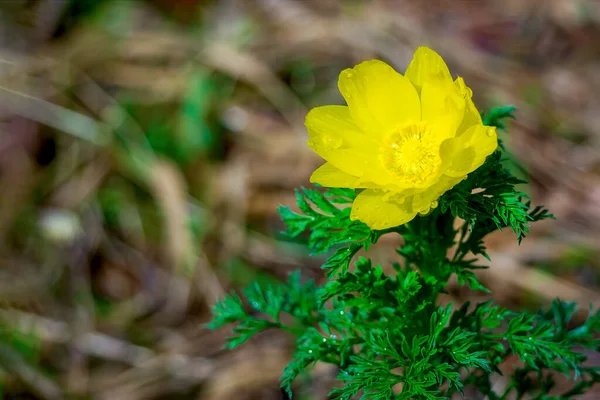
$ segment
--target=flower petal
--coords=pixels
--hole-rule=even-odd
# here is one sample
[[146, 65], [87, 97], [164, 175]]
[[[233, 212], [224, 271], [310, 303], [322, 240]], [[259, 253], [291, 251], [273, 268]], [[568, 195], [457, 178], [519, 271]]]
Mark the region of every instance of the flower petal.
[[351, 69], [346, 69], [340, 74], [338, 82], [339, 89], [347, 102], [355, 122], [368, 134], [380, 137], [396, 127], [400, 123], [411, 120], [419, 121], [421, 114], [418, 95], [415, 89], [408, 79], [404, 77], [387, 64], [378, 60], [370, 60], [362, 63]]
[[444, 140], [455, 136], [458, 128], [462, 122], [465, 106], [465, 102], [459, 90], [454, 84], [445, 82], [425, 82], [421, 91], [422, 117], [423, 121], [427, 121], [433, 125], [432, 133], [437, 136], [438, 144]]
[[436, 82], [452, 82], [452, 78], [449, 70], [446, 64], [440, 55], [433, 50], [427, 47], [421, 46], [415, 52], [412, 60], [406, 69], [405, 76], [410, 80], [417, 90], [420, 93], [424, 83], [433, 81]]
[[385, 173], [382, 168], [374, 172], [368, 161], [376, 158], [379, 146], [378, 142], [364, 134], [353, 122], [348, 107], [335, 105], [313, 108], [307, 115], [305, 124], [309, 135], [308, 145], [319, 155], [339, 169], [351, 175], [360, 177], [366, 174], [375, 173]]
[[425, 190], [412, 196], [412, 201], [411, 203], [413, 212], [427, 213], [432, 208], [437, 207], [437, 201], [442, 194], [449, 190], [461, 181], [463, 177], [451, 177], [443, 175], [436, 183]]
[[481, 116], [472, 100], [472, 90], [468, 86], [467, 87], [462, 77], [459, 77], [455, 80], [455, 84], [459, 89], [465, 101], [465, 110], [463, 119], [457, 131], [457, 136], [459, 136], [463, 133], [469, 128], [474, 125], [481, 125], [483, 124]]
[[327, 162], [313, 172], [310, 178], [310, 182], [319, 184], [324, 187], [353, 188], [373, 188], [377, 187], [374, 183], [367, 182], [360, 178], [346, 173], [337, 168], [331, 163]]
[[459, 137], [445, 141], [441, 147], [441, 155], [443, 159], [449, 160], [448, 165], [444, 173], [449, 176], [454, 177], [462, 177], [478, 168], [484, 163], [487, 156], [494, 152], [498, 145], [497, 140], [496, 128], [482, 125], [474, 125], [468, 129]]
[[366, 189], [359, 194], [354, 201], [351, 212], [350, 218], [353, 220], [359, 220], [365, 223], [372, 229], [384, 229], [404, 224], [413, 219], [417, 215], [412, 210], [410, 204], [406, 202], [402, 204], [393, 200], [392, 196], [389, 201], [384, 200], [386, 192], [380, 190]]

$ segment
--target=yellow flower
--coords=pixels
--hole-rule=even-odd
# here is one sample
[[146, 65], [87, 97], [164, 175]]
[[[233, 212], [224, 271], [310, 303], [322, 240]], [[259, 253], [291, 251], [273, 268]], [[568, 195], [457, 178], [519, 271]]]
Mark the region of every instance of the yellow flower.
[[352, 205], [351, 218], [360, 220], [373, 229], [383, 229], [407, 223], [420, 213], [424, 214], [436, 207], [438, 198], [480, 166], [497, 147], [496, 128], [483, 125], [481, 118], [471, 98], [472, 92], [459, 76], [454, 82], [444, 60], [434, 51], [425, 47], [419, 47], [403, 76], [384, 62], [377, 60], [366, 61], [353, 68], [342, 71], [339, 77], [338, 87], [349, 106], [332, 105], [314, 108], [307, 114], [306, 121], [309, 137], [308, 145], [327, 162], [312, 173], [311, 182], [327, 187], [364, 188], [359, 194]]

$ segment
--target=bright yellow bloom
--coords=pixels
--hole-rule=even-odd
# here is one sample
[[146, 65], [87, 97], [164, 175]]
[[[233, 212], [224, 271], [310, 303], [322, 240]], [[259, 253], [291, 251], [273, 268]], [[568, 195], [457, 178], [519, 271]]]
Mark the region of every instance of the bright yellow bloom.
[[351, 218], [360, 220], [373, 229], [383, 229], [407, 223], [419, 213], [423, 214], [436, 207], [438, 198], [480, 166], [497, 147], [496, 128], [483, 125], [481, 118], [471, 98], [472, 92], [459, 76], [454, 82], [444, 60], [434, 50], [419, 46], [404, 76], [382, 61], [374, 60], [364, 62], [351, 69], [343, 70], [339, 77], [338, 87], [349, 106], [330, 105], [314, 108], [307, 114], [306, 123], [310, 139], [307, 144], [327, 162], [313, 173], [310, 181], [328, 187], [362, 188], [352, 205]]

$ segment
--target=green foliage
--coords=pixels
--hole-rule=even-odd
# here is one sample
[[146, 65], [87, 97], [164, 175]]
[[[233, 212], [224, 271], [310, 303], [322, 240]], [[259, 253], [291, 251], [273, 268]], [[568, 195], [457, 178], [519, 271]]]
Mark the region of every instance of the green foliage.
[[217, 76], [209, 71], [198, 68], [190, 72], [185, 91], [180, 99], [175, 102], [160, 104], [140, 102], [138, 99], [125, 97], [119, 99], [119, 106], [128, 116], [127, 121], [115, 130], [115, 142], [129, 152], [142, 150], [151, 154], [162, 155], [183, 166], [188, 165], [200, 159], [213, 159], [218, 157], [221, 145], [219, 141], [218, 128], [214, 114], [214, 106], [218, 93], [216, 88], [219, 83]]
[[474, 254], [486, 254], [482, 242], [483, 237], [495, 230], [501, 230], [506, 227], [510, 227], [516, 234], [519, 242], [528, 234], [531, 222], [554, 217], [541, 207], [531, 209], [529, 201], [523, 201], [529, 197], [515, 187], [524, 182], [514, 177], [502, 164], [502, 153], [500, 149], [489, 156], [484, 164], [442, 197], [440, 202], [441, 212], [450, 211], [453, 216], [458, 217], [466, 221], [465, 236], [467, 228], [470, 232], [469, 237], [459, 252], [464, 253], [470, 251]]
[[361, 249], [367, 250], [369, 246], [377, 241], [383, 231], [371, 231], [365, 223], [350, 220], [350, 206], [356, 196], [355, 190], [349, 189], [329, 189], [323, 194], [320, 190], [304, 188], [296, 191], [297, 205], [303, 214], [292, 212], [289, 206], [281, 206], [278, 210], [287, 228], [287, 234], [291, 237], [297, 237], [307, 231], [309, 232], [308, 245], [314, 254], [324, 253], [336, 247], [335, 253], [322, 267], [330, 277], [340, 270], [342, 274], [346, 272], [353, 256]]
[[243, 291], [244, 299], [249, 307], [245, 307], [240, 297], [234, 293], [225, 297], [212, 308], [214, 318], [208, 325], [212, 330], [233, 322], [240, 322], [233, 330], [234, 336], [227, 338], [229, 348], [235, 348], [263, 330], [271, 328], [278, 328], [297, 333], [302, 331], [292, 325], [287, 325], [282, 322], [281, 318], [284, 313], [296, 318], [296, 324], [303, 326], [309, 326], [315, 321], [314, 316], [317, 300], [316, 287], [312, 281], [301, 285], [299, 273], [293, 273], [286, 284], [270, 284], [263, 287], [256, 282]]
[[2, 326], [0, 329], [0, 343], [4, 344], [18, 353], [29, 362], [33, 363], [37, 363], [39, 360], [41, 348], [41, 341], [37, 334], [20, 331], [7, 326]]
[[504, 106], [502, 107], [497, 107], [492, 109], [486, 114], [482, 113], [482, 117], [484, 125], [490, 126], [494, 126], [502, 130], [506, 130], [505, 120], [508, 118], [515, 119], [514, 113], [516, 110], [516, 106]]
[[214, 96], [215, 86], [215, 82], [211, 74], [206, 71], [199, 70], [192, 73], [190, 77], [186, 93], [181, 103], [179, 114], [178, 128], [176, 132], [176, 137], [175, 148], [178, 159], [187, 162], [197, 159], [199, 155], [209, 156], [216, 145], [216, 137], [209, 123], [209, 112], [211, 105], [211, 101]]
[[[258, 332], [270, 328], [283, 329], [297, 336], [296, 350], [281, 379], [282, 386], [292, 397], [292, 385], [296, 377], [318, 362], [337, 365], [340, 384], [331, 391], [331, 397], [339, 399], [448, 399], [468, 387], [493, 400], [527, 396], [537, 399], [571, 399], [600, 381], [598, 369], [587, 366], [581, 348], [597, 349], [599, 344], [600, 311], [591, 312], [583, 324], [573, 327], [576, 305], [555, 300], [549, 309], [533, 313], [508, 311], [490, 301], [473, 305], [466, 303], [457, 309], [439, 304], [438, 295], [445, 292], [449, 277], [456, 276], [458, 282], [475, 290], [488, 291], [478, 279], [476, 273], [482, 266], [476, 256], [487, 257], [483, 239], [490, 233], [510, 226], [519, 242], [528, 234], [531, 222], [553, 217], [544, 208], [531, 206], [526, 195], [516, 188], [521, 182], [502, 166], [502, 149], [487, 158], [483, 166], [441, 197], [438, 208], [404, 225], [383, 231], [371, 231], [364, 223], [350, 220], [350, 206], [356, 194], [352, 189], [303, 189], [296, 192], [299, 214], [284, 206], [279, 209], [290, 238], [306, 238], [313, 254], [332, 252], [323, 267], [330, 279], [320, 288], [311, 282], [302, 284], [298, 273], [292, 275], [286, 284], [252, 285], [243, 292], [243, 299], [232, 293], [214, 306], [212, 328], [237, 322], [227, 347], [236, 347]], [[351, 262], [359, 250], [366, 250], [384, 234], [400, 234], [404, 244], [396, 251], [402, 260], [389, 267], [373, 265], [370, 259], [361, 257], [351, 267]], [[495, 392], [493, 383], [501, 374], [500, 366], [517, 358], [522, 362], [508, 378], [510, 383], [500, 392]], [[556, 372], [573, 378], [573, 387], [559, 395], [550, 395]], [[485, 118], [488, 124], [503, 128], [503, 118], [512, 117], [513, 107], [504, 107], [490, 112]], [[293, 318], [281, 318], [284, 313]]]

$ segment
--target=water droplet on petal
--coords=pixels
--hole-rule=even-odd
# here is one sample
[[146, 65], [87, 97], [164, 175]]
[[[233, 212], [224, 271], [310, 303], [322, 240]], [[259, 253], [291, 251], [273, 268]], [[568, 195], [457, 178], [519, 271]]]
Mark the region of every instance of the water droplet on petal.
[[492, 137], [494, 135], [495, 129], [493, 128], [488, 128], [486, 132], [486, 133], [488, 137]]
[[[471, 89], [469, 87], [465, 86], [463, 86], [461, 89], [463, 97], [463, 98], [467, 99], [468, 97], [469, 99], [472, 98], [473, 93]], [[464, 81], [463, 84], [464, 85]]]
[[341, 137], [342, 136], [337, 135], [327, 134], [322, 137], [322, 141], [323, 145], [326, 149], [336, 149], [338, 148], [342, 145], [343, 141]]
[[439, 203], [437, 202], [439, 201], [432, 201], [430, 205], [430, 206], [432, 209], [437, 207]]
[[352, 70], [349, 70], [345, 71], [345, 74], [346, 78], [350, 79], [354, 76], [354, 72]]

